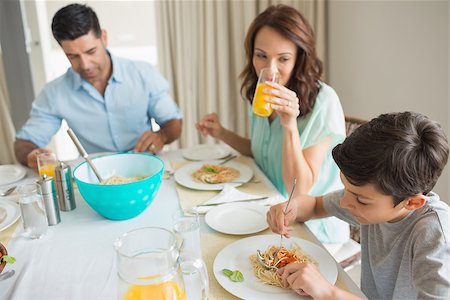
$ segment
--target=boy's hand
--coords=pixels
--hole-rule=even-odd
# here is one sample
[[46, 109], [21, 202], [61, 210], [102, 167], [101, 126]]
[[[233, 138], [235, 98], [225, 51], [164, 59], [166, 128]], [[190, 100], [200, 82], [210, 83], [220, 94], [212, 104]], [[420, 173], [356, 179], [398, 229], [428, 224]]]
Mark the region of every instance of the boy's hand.
[[322, 275], [314, 264], [308, 262], [304, 263], [294, 263], [290, 264], [285, 267], [278, 270], [277, 274], [281, 276], [283, 286], [286, 288], [290, 288], [300, 295], [308, 295], [315, 299], [332, 299], [334, 286], [329, 283]]
[[288, 208], [288, 211], [284, 215], [284, 211], [288, 201], [272, 206], [267, 214], [267, 221], [271, 230], [275, 233], [284, 235], [286, 237], [290, 237], [290, 233], [293, 229], [288, 224], [296, 219], [297, 209], [297, 202], [293, 198]]

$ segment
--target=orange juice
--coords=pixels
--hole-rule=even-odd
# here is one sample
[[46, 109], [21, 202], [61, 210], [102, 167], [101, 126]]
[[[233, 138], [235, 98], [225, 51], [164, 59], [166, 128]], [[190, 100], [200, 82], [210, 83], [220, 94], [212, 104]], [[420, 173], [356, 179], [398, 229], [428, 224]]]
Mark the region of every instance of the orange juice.
[[157, 284], [145, 285], [131, 285], [123, 297], [123, 300], [142, 300], [146, 299], [159, 300], [186, 300], [186, 296], [183, 288], [180, 287], [176, 282], [172, 281], [168, 281], [161, 283]]
[[39, 175], [42, 176], [44, 174], [51, 177], [55, 178], [55, 169], [56, 165], [52, 164], [49, 164], [45, 165], [39, 166]]
[[256, 86], [255, 96], [254, 96], [252, 105], [254, 113], [259, 116], [263, 117], [267, 117], [271, 115], [273, 110], [270, 104], [264, 100], [265, 95], [266, 96], [271, 96], [271, 95], [263, 93], [263, 89], [269, 88], [267, 89], [273, 88], [265, 83], [261, 83]]

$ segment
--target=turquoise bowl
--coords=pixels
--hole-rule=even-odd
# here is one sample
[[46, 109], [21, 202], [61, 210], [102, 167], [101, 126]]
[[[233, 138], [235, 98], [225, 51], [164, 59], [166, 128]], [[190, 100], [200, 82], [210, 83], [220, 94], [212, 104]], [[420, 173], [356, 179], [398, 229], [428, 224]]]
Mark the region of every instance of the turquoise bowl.
[[119, 153], [97, 157], [92, 160], [104, 180], [115, 175], [127, 177], [142, 176], [148, 176], [148, 177], [134, 182], [122, 184], [109, 185], [99, 184], [98, 180], [92, 170], [85, 161], [76, 167], [73, 174], [80, 193], [89, 206], [99, 214], [106, 218], [113, 220], [124, 220], [132, 218], [140, 214], [150, 205], [157, 193], [161, 184], [164, 167], [164, 163], [157, 157], [153, 155], [142, 153]]

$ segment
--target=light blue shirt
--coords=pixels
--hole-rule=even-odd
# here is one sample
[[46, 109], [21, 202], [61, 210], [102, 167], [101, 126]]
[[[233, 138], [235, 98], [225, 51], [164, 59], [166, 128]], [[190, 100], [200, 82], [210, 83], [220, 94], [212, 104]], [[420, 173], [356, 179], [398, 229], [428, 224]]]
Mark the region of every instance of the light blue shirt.
[[[308, 194], [314, 196], [320, 196], [343, 187], [339, 175], [340, 171], [333, 159], [331, 152], [334, 147], [345, 139], [345, 122], [343, 110], [338, 97], [334, 90], [324, 83], [320, 82], [320, 89], [311, 113], [297, 119], [298, 128], [302, 149], [306, 149], [317, 144], [330, 137], [332, 141], [329, 146], [316, 181]], [[268, 118], [256, 116], [250, 108], [251, 144], [252, 154], [257, 164], [268, 177], [282, 195], [287, 196], [282, 174], [282, 161], [290, 158], [282, 158], [283, 136], [283, 129], [280, 124], [280, 119], [278, 115], [270, 124]], [[307, 221], [308, 226], [322, 242], [342, 242], [347, 240], [349, 232], [348, 224], [336, 218], [329, 218], [325, 219]]]
[[154, 67], [148, 63], [129, 60], [111, 55], [113, 71], [103, 96], [88, 82], [71, 68], [63, 75], [47, 84], [41, 92], [33, 102], [30, 117], [21, 130], [17, 132], [16, 138], [32, 141], [40, 148], [45, 147], [60, 127], [63, 118], [65, 119], [78, 137], [88, 153], [108, 151], [125, 151], [133, 149], [139, 138], [145, 131], [152, 130], [151, 117], [161, 126], [173, 119], [181, 119], [182, 116], [176, 104], [170, 96], [168, 83]]

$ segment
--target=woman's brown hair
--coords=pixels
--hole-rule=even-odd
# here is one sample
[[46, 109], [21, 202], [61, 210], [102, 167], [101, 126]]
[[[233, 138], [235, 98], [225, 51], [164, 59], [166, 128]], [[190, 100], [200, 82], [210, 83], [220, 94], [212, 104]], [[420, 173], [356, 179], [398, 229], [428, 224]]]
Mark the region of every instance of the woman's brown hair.
[[254, 69], [252, 60], [254, 52], [254, 46], [255, 38], [260, 29], [265, 26], [269, 26], [298, 46], [296, 61], [291, 78], [286, 85], [286, 87], [296, 92], [299, 99], [300, 111], [300, 117], [310, 112], [315, 102], [316, 97], [319, 91], [318, 79], [319, 81], [323, 70], [322, 63], [317, 56], [315, 46], [315, 40], [313, 30], [305, 18], [295, 9], [289, 6], [283, 5], [271, 5], [263, 12], [257, 16], [250, 26], [245, 39], [246, 65], [240, 76], [243, 81], [241, 87], [241, 93], [248, 101], [252, 102], [253, 94], [255, 90], [257, 81], [257, 75]]

